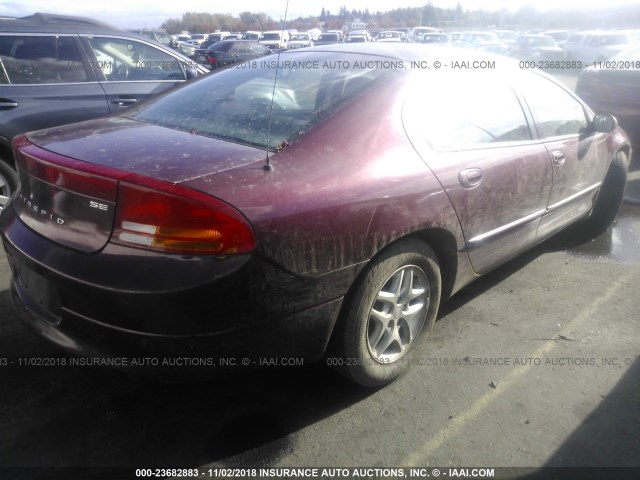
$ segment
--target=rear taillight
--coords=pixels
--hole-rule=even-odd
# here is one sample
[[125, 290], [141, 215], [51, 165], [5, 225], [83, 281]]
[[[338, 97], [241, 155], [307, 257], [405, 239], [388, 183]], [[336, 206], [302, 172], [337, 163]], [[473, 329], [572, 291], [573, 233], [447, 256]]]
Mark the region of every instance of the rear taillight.
[[[48, 151], [34, 145], [24, 136], [17, 136], [13, 143], [19, 170], [55, 188], [41, 192], [66, 192], [79, 195], [75, 201], [87, 211], [112, 212], [111, 207], [94, 199], [115, 203], [115, 221], [109, 242], [170, 253], [190, 254], [194, 255], [248, 253], [255, 249], [256, 241], [251, 225], [243, 215], [227, 203], [205, 194], [188, 188], [128, 172], [77, 160]], [[104, 235], [108, 236], [111, 220], [107, 217]], [[37, 212], [45, 211], [41, 208], [46, 202], [35, 207]], [[64, 205], [52, 205], [51, 209], [61, 209]], [[60, 213], [47, 210], [47, 214]], [[29, 202], [41, 202], [41, 198]]]
[[217, 62], [217, 58], [213, 56], [209, 56], [208, 59], [209, 57], [209, 62], [212, 66], [216, 64]]
[[[56, 160], [56, 164], [32, 155], [33, 145], [23, 136], [18, 136], [14, 142], [16, 162], [20, 170], [54, 187], [106, 201], [115, 202], [117, 193], [117, 179], [103, 177], [105, 171], [110, 173], [111, 169], [105, 169], [65, 157], [58, 156], [44, 151], [50, 157]], [[92, 167], [90, 172], [86, 166]], [[38, 149], [37, 153], [43, 152]]]
[[184, 187], [173, 185], [147, 178], [135, 177], [132, 182], [120, 181], [115, 226], [111, 242], [120, 244], [161, 251], [188, 254], [221, 254], [248, 253], [255, 249], [256, 243], [254, 234], [248, 222], [239, 212], [220, 200]]

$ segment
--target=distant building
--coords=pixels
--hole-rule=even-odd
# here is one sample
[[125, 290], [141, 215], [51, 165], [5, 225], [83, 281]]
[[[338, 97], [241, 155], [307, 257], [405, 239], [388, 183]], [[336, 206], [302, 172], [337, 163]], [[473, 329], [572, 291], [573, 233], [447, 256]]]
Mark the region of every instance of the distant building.
[[349, 30], [347, 31], [356, 30], [364, 30], [368, 28], [368, 24], [364, 22], [361, 19], [357, 18], [352, 22], [348, 23], [347, 24], [343, 26], [343, 30]]

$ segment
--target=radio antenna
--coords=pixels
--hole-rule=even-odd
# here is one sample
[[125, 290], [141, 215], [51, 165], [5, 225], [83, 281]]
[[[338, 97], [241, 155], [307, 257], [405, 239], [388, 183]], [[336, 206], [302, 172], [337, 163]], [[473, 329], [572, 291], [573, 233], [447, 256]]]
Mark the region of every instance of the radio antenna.
[[[272, 93], [272, 98], [270, 104], [269, 111], [269, 115], [268, 128], [266, 142], [266, 162], [263, 167], [265, 171], [273, 171], [273, 166], [270, 162], [269, 150], [270, 136], [270, 132], [271, 128], [273, 107], [275, 94], [277, 86], [277, 82], [279, 67], [280, 56], [283, 49], [279, 49], [277, 56], [276, 70], [274, 78]], [[280, 34], [282, 37], [286, 24], [288, 12], [289, 0], [287, 0], [285, 10], [284, 16], [281, 25]], [[283, 39], [285, 38], [281, 38], [281, 43]]]

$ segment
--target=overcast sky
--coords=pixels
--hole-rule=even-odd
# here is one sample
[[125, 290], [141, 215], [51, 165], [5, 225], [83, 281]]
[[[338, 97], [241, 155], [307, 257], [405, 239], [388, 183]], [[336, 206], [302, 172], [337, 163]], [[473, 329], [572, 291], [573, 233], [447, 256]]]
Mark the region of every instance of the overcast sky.
[[[277, 21], [284, 15], [287, 0], [239, 0], [234, 2], [214, 0], [167, 1], [163, 0], [87, 0], [83, 1], [73, 0], [0, 0], [0, 15], [15, 16], [19, 17], [38, 12], [52, 12], [93, 17], [122, 28], [157, 27], [169, 18], [179, 18], [186, 12], [226, 13], [235, 15], [243, 11], [265, 12]], [[348, 10], [369, 8], [370, 11], [384, 11], [392, 8], [424, 6], [428, 0], [399, 0], [393, 3], [386, 0], [321, 0], [317, 1], [301, 0], [289, 0], [289, 18], [310, 15], [319, 15], [322, 7], [336, 14], [343, 4]], [[537, 0], [533, 2], [525, 0], [460, 0], [463, 9], [499, 9], [503, 7], [515, 11], [524, 4], [531, 3], [540, 9], [561, 8], [589, 8], [598, 9], [609, 8], [613, 5], [637, 5], [639, 0]], [[456, 6], [458, 0], [431, 0], [436, 7], [447, 8]]]

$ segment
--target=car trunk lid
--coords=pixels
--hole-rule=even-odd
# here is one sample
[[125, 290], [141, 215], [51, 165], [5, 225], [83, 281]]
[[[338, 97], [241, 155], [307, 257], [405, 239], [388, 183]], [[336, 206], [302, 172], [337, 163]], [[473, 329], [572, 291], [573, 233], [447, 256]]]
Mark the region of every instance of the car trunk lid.
[[[167, 195], [178, 195], [179, 183], [262, 160], [265, 154], [263, 150], [124, 119], [112, 118], [19, 136], [14, 143], [20, 182], [13, 204], [19, 218], [33, 230], [57, 243], [85, 252], [99, 252], [109, 241], [113, 233], [123, 183], [147, 184], [146, 179], [153, 179]], [[119, 134], [117, 144], [114, 135], [125, 128], [128, 135]], [[137, 196], [139, 203], [148, 197]]]

